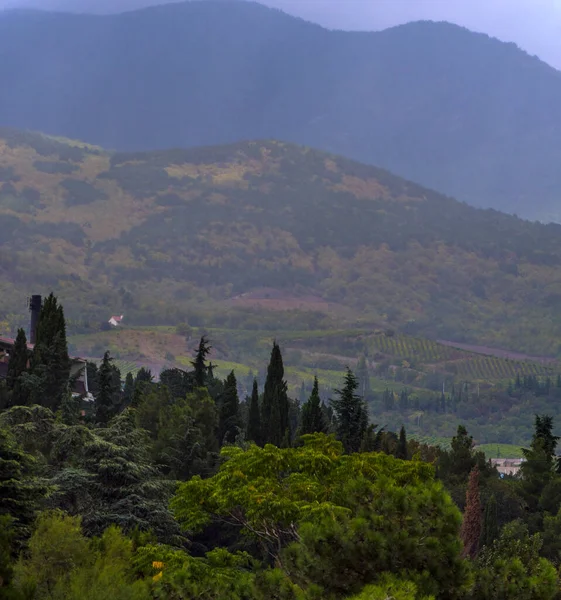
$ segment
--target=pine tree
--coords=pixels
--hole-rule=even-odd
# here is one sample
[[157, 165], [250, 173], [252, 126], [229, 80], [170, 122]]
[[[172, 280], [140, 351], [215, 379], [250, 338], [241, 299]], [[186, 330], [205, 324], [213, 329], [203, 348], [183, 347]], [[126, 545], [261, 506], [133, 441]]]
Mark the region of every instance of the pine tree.
[[239, 411], [239, 400], [237, 388], [237, 381], [233, 370], [228, 376], [224, 385], [224, 390], [221, 395], [220, 402], [218, 430], [218, 441], [220, 445], [235, 442], [236, 438], [240, 431], [241, 425]]
[[284, 379], [284, 367], [280, 348], [276, 342], [274, 342], [270, 360], [268, 367], [263, 398], [262, 420], [263, 434], [263, 443], [269, 443], [280, 447], [290, 438], [289, 415], [289, 405], [287, 393], [287, 385]]
[[302, 435], [314, 433], [327, 433], [328, 427], [324, 417], [319, 394], [319, 386], [317, 377], [315, 377], [312, 393], [307, 401], [302, 407], [302, 418], [301, 433]]
[[70, 373], [70, 362], [66, 334], [66, 327], [63, 308], [58, 302], [55, 296], [51, 293], [42, 306], [37, 326], [36, 341], [32, 356], [31, 365], [32, 374], [36, 376], [41, 382], [35, 387], [40, 390], [42, 398], [34, 398], [53, 411], [58, 410], [68, 388]]
[[359, 452], [363, 438], [368, 428], [368, 413], [363, 399], [355, 393], [358, 387], [358, 382], [353, 372], [348, 368], [345, 376], [343, 389], [335, 391], [338, 397], [332, 400], [332, 404], [336, 418], [338, 439], [343, 443], [346, 453]]
[[118, 413], [120, 406], [120, 397], [121, 393], [120, 386], [120, 377], [117, 379], [114, 365], [112, 363], [113, 359], [110, 356], [109, 352], [105, 352], [103, 359], [98, 372], [99, 390], [95, 399], [96, 419], [99, 424], [105, 425]]
[[261, 417], [260, 412], [258, 387], [257, 380], [253, 379], [252, 393], [249, 408], [246, 436], [246, 440], [251, 441], [258, 445], [262, 445]]
[[399, 438], [396, 450], [396, 458], [404, 460], [408, 460], [408, 453], [406, 433], [404, 426], [402, 426], [400, 430]]
[[497, 505], [494, 493], [488, 501], [485, 507], [483, 526], [481, 537], [481, 547], [485, 546], [489, 547], [493, 544], [494, 540], [498, 538], [499, 534], [498, 522]]
[[209, 369], [207, 365], [206, 360], [211, 351], [212, 348], [209, 344], [205, 336], [202, 336], [199, 343], [195, 358], [191, 363], [194, 369], [195, 386], [204, 388], [207, 382], [208, 371]]
[[477, 466], [472, 469], [470, 474], [466, 496], [466, 505], [463, 518], [460, 535], [463, 543], [463, 555], [473, 559], [477, 556], [481, 534], [481, 507], [479, 491], [479, 470]]

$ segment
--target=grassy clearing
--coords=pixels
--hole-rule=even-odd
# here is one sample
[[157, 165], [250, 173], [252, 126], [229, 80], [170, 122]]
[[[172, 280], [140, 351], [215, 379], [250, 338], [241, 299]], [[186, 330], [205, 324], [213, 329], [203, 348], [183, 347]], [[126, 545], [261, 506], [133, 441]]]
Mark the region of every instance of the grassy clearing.
[[476, 447], [477, 450], [483, 451], [488, 459], [493, 458], [523, 458], [523, 454], [520, 446], [508, 444], [483, 444]]

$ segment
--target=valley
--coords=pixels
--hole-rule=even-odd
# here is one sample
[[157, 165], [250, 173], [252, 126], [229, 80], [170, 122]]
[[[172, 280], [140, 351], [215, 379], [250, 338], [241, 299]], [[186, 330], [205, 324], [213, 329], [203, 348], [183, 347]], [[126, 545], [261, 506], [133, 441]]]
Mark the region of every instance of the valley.
[[[113, 0], [109, 3], [73, 0], [70, 13], [32, 10], [40, 0], [0, 0], [0, 600], [561, 600], [561, 360], [561, 73], [515, 46], [446, 22], [422, 21], [370, 32], [331, 30], [246, 0]], [[390, 11], [436, 11], [428, 2], [297, 0], [302, 8], [340, 12], [366, 26]], [[529, 16], [544, 16], [545, 6], [529, 5], [521, 36], [514, 18], [523, 8], [498, 2], [476, 16], [482, 27], [491, 14], [519, 43], [539, 34]], [[67, 6], [67, 0], [44, 0], [41, 7]], [[463, 22], [478, 3], [462, 3]]]

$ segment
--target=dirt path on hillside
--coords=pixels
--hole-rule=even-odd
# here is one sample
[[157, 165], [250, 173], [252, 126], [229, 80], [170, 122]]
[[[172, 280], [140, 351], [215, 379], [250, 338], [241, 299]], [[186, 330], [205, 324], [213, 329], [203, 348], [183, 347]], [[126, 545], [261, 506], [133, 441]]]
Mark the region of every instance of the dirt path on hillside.
[[552, 357], [542, 356], [533, 356], [522, 353], [484, 346], [475, 345], [455, 342], [444, 340], [437, 340], [437, 342], [443, 345], [478, 354], [493, 356], [504, 359], [520, 361], [528, 361], [537, 362], [546, 365], [556, 363], [556, 359]]

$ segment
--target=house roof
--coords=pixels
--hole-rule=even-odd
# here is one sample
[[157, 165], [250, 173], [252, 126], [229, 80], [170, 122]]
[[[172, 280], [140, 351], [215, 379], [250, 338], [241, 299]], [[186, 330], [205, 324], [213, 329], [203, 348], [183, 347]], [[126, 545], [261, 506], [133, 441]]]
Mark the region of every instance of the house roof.
[[[0, 337], [0, 348], [9, 348], [13, 347], [15, 343], [15, 339], [6, 337]], [[87, 361], [86, 359], [79, 357], [70, 357], [71, 360], [75, 362], [86, 363]], [[33, 350], [35, 344], [27, 343], [28, 350]]]
[[[15, 343], [15, 339], [6, 337], [0, 337], [0, 347], [10, 347], [14, 345]], [[27, 345], [28, 349], [32, 350], [34, 348], [34, 344], [32, 344], [28, 342]]]
[[109, 319], [112, 320], [113, 320], [117, 322], [121, 322], [123, 319], [124, 318], [122, 314], [121, 316], [113, 316]]

